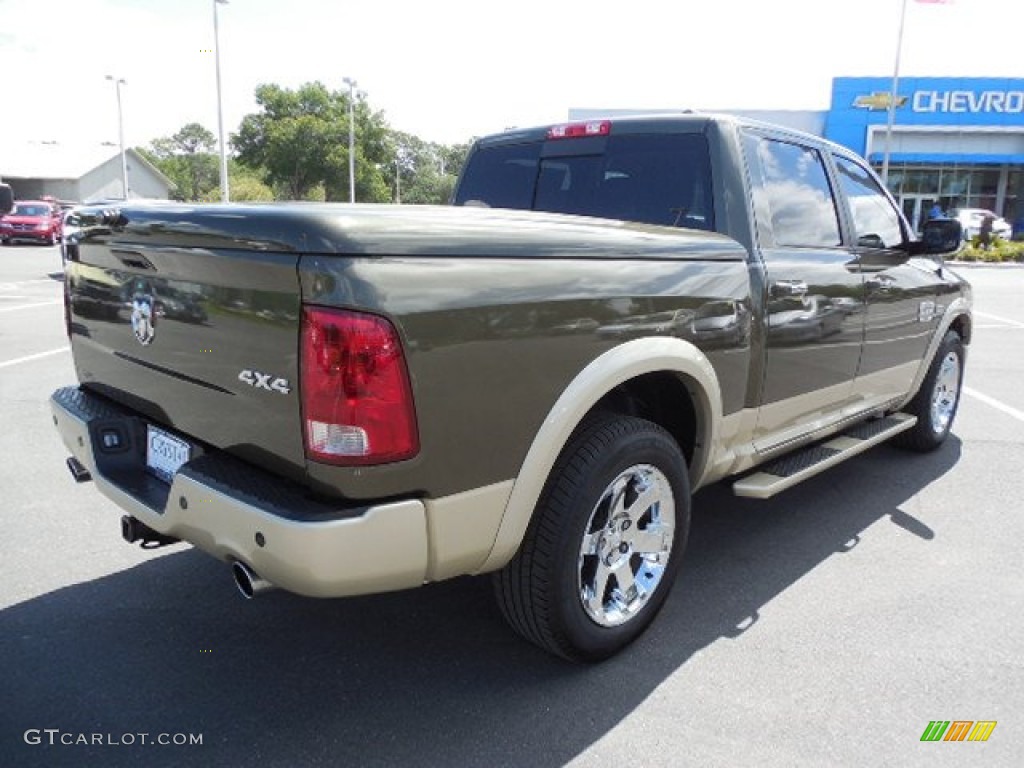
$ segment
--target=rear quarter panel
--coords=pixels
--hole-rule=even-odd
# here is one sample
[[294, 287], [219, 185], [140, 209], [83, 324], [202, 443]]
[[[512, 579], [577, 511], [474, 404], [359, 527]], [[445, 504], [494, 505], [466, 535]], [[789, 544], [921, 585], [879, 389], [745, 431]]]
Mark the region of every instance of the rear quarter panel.
[[393, 493], [398, 489], [438, 497], [515, 478], [537, 431], [564, 390], [589, 363], [611, 348], [637, 338], [665, 336], [685, 339], [703, 349], [720, 379], [723, 409], [727, 414], [743, 408], [750, 357], [750, 314], [747, 266], [738, 247], [734, 259], [714, 261], [653, 259], [383, 257], [359, 258], [305, 257], [299, 267], [306, 303], [360, 308], [388, 316], [400, 330], [407, 353], [420, 431], [421, 453], [416, 459], [391, 465], [349, 469], [310, 464], [309, 475], [323, 492], [340, 489], [351, 498], [372, 498]]

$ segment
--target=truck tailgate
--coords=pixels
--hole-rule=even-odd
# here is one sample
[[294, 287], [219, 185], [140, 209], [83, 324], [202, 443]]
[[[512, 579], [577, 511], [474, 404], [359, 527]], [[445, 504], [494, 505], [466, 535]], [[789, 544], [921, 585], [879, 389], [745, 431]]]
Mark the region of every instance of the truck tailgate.
[[78, 376], [84, 387], [130, 407], [169, 432], [225, 450], [241, 458], [299, 480], [305, 475], [299, 402], [298, 359], [300, 300], [296, 253], [263, 251], [242, 245], [211, 248], [191, 245], [154, 245], [136, 240], [119, 241], [107, 233], [85, 234], [71, 249], [66, 269], [71, 339]]

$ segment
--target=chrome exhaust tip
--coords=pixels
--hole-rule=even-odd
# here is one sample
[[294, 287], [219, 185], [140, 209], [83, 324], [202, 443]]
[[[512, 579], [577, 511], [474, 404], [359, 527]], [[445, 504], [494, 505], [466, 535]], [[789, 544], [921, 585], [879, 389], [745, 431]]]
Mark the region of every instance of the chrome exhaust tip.
[[275, 589], [275, 585], [256, 574], [249, 566], [239, 561], [234, 561], [231, 567], [236, 586], [243, 597], [250, 600], [265, 592]]

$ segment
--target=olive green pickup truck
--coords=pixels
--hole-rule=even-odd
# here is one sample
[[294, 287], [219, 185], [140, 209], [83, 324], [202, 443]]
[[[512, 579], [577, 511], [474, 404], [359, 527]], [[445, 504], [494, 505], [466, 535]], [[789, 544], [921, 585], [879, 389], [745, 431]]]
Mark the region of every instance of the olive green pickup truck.
[[476, 142], [450, 207], [301, 204], [240, 205], [118, 204], [78, 209], [65, 245], [67, 326], [79, 383], [51, 395], [52, 412], [76, 480], [90, 480], [123, 510], [122, 536], [151, 547], [183, 540], [230, 564], [241, 592], [250, 597], [274, 586], [307, 596], [331, 597], [397, 590], [467, 574], [492, 573], [498, 602], [512, 626], [533, 643], [572, 660], [598, 660], [618, 651], [645, 630], [665, 600], [684, 556], [693, 490], [727, 478], [738, 496], [767, 498], [888, 438], [914, 450], [934, 450], [948, 436], [956, 411], [971, 328], [971, 289], [941, 261], [961, 243], [958, 223], [934, 220], [918, 238], [864, 160], [817, 138], [725, 116], [683, 115], [590, 122], [508, 132]]

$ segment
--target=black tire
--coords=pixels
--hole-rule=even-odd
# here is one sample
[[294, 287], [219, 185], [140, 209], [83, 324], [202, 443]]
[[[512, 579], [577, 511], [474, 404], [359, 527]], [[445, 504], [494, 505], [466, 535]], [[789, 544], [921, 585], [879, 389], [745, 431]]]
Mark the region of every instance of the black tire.
[[965, 348], [961, 338], [955, 331], [948, 331], [939, 346], [918, 392], [902, 411], [915, 416], [919, 419], [914, 427], [894, 437], [892, 443], [898, 447], [919, 452], [928, 452], [936, 449], [948, 438], [959, 404], [965, 360]]
[[[690, 520], [690, 494], [685, 460], [675, 440], [660, 426], [639, 418], [602, 415], [586, 421], [569, 442], [556, 463], [544, 489], [519, 552], [493, 579], [497, 600], [508, 623], [525, 639], [555, 654], [574, 661], [597, 661], [613, 655], [637, 638], [658, 614], [675, 580], [685, 548]], [[609, 512], [617, 498], [625, 501], [612, 519]], [[651, 491], [648, 499], [637, 505], [637, 492]]]

